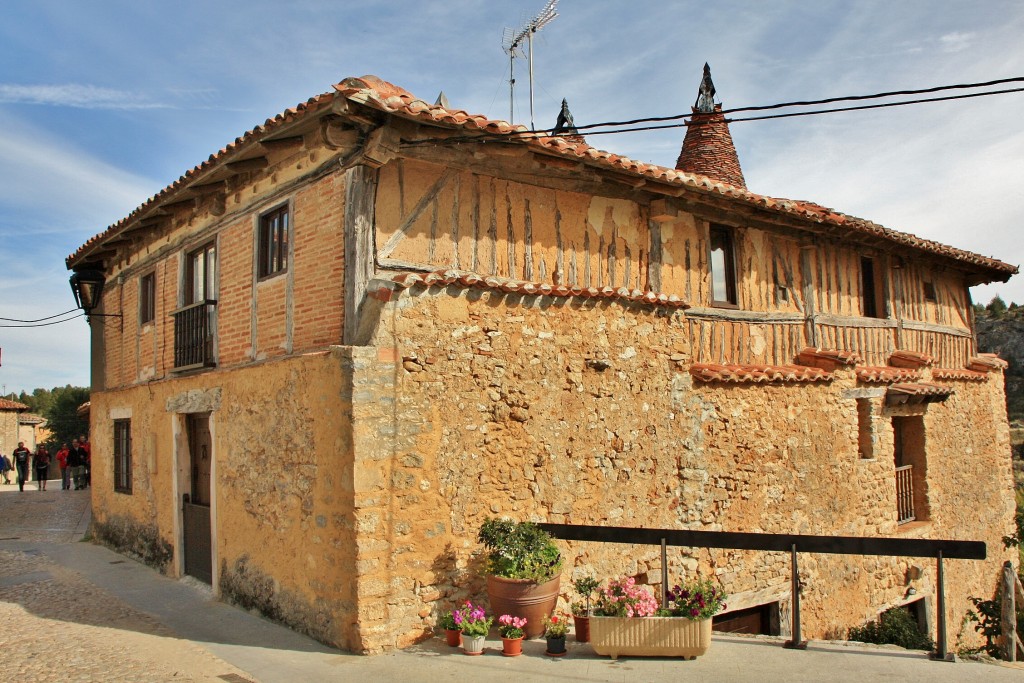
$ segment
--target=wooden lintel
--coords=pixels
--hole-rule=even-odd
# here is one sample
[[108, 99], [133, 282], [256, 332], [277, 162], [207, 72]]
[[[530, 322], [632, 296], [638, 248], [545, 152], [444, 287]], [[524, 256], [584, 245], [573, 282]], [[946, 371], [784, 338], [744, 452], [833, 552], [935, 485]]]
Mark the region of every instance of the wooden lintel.
[[269, 165], [269, 159], [265, 156], [258, 157], [225, 163], [226, 168], [233, 173], [244, 173], [263, 169]]
[[304, 144], [304, 136], [293, 136], [289, 137], [276, 139], [265, 139], [260, 141], [260, 145], [269, 151], [285, 150], [300, 147]]
[[378, 252], [377, 261], [377, 265], [383, 269], [402, 271], [431, 272], [439, 269], [440, 266], [381, 257]]

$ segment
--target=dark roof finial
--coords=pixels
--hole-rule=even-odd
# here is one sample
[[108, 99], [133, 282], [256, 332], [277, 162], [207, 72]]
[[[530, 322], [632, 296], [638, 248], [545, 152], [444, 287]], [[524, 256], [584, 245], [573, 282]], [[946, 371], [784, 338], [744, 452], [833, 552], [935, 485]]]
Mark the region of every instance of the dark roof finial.
[[575, 128], [573, 117], [567, 105], [567, 100], [563, 98], [560, 112], [557, 118], [555, 126], [551, 133], [555, 135], [576, 135], [579, 131]]
[[697, 99], [694, 105], [694, 109], [699, 112], [706, 113], [714, 113], [714, 98], [716, 91], [711, 76], [709, 63], [705, 63], [703, 71], [703, 77], [701, 82]]

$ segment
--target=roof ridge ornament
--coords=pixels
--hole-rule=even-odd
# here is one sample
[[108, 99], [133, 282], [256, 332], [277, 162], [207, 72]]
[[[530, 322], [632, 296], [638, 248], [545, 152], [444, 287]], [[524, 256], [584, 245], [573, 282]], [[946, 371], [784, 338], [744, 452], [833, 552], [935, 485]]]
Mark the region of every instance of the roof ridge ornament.
[[714, 98], [716, 91], [711, 77], [710, 66], [706, 61], [703, 70], [703, 77], [699, 87], [698, 96], [695, 102], [694, 107], [695, 111], [703, 113], [714, 113], [715, 109]]
[[552, 130], [552, 135], [560, 135], [565, 134], [574, 135], [579, 134], [574, 123], [573, 117], [568, 107], [566, 98], [562, 98], [561, 109], [556, 120], [555, 126]]

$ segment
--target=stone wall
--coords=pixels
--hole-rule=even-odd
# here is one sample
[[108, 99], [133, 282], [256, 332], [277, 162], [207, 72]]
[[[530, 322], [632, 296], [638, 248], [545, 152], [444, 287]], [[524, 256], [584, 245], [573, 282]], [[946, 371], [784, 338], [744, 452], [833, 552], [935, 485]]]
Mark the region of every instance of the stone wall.
[[[489, 291], [417, 286], [388, 303], [382, 312], [375, 353], [355, 372], [373, 388], [353, 398], [355, 422], [360, 631], [365, 652], [400, 647], [428, 635], [438, 613], [466, 596], [482, 597], [475, 534], [486, 515], [565, 523], [787, 533], [976, 539], [988, 543], [989, 561], [947, 561], [947, 617], [951, 632], [968, 607], [968, 595], [988, 596], [1005, 554], [999, 540], [1012, 526], [1008, 440], [997, 408], [1001, 379], [958, 383], [952, 399], [920, 409], [927, 434], [930, 520], [897, 528], [891, 416], [909, 409], [887, 409], [876, 389], [870, 411], [874, 458], [860, 457], [856, 375], [839, 370], [831, 382], [791, 384], [701, 384], [689, 376], [690, 348], [682, 314], [646, 305], [599, 300], [529, 296]], [[817, 638], [840, 635], [891, 605], [905, 602], [909, 586], [921, 597], [934, 593], [935, 562], [910, 559], [807, 555], [801, 557], [804, 635]], [[670, 575], [713, 575], [731, 595], [732, 609], [789, 598], [789, 557], [783, 554], [688, 549], [670, 551]], [[653, 584], [660, 579], [658, 548], [565, 543], [566, 579], [585, 571], [605, 578], [628, 573]], [[922, 567], [921, 579], [907, 583], [909, 567]]]

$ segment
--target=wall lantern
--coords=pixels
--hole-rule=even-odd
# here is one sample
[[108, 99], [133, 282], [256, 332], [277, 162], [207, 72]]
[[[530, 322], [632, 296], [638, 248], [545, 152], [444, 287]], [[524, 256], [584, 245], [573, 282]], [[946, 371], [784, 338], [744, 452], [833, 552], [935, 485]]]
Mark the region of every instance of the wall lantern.
[[112, 317], [123, 317], [120, 313], [115, 314], [93, 313], [94, 309], [100, 305], [105, 279], [103, 272], [98, 270], [86, 269], [73, 272], [69, 281], [77, 306], [83, 310], [87, 316]]

